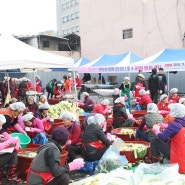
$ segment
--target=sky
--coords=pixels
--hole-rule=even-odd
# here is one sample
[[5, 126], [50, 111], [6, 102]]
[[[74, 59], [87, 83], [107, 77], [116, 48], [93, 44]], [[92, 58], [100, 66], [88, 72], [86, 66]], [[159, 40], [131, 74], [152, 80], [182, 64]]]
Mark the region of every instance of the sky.
[[0, 0], [0, 34], [5, 33], [13, 34], [16, 35], [20, 35], [37, 34], [44, 31], [51, 30], [55, 30], [56, 32], [56, 0]]

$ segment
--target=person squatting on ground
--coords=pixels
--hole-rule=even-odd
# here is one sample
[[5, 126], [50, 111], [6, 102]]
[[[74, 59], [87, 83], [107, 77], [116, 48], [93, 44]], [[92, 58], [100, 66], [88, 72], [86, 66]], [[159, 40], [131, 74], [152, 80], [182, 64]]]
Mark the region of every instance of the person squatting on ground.
[[105, 152], [109, 147], [111, 145], [110, 140], [110, 136], [108, 135], [106, 136], [102, 128], [103, 124], [104, 124], [105, 120], [104, 116], [101, 114], [97, 114], [94, 116], [92, 116], [88, 118], [87, 122], [88, 124], [82, 135], [82, 154], [84, 158], [85, 161], [89, 161], [90, 162], [100, 160], [103, 155]]
[[58, 127], [53, 130], [51, 137], [47, 143], [39, 147], [36, 157], [34, 158], [28, 171], [27, 180], [27, 185], [68, 185], [69, 183], [69, 177], [68, 172], [71, 171], [76, 170], [84, 166], [84, 162], [80, 161], [75, 161], [71, 162], [64, 166], [60, 166], [61, 158], [62, 148], [66, 143], [68, 139], [69, 135], [69, 134], [68, 130], [64, 127]]

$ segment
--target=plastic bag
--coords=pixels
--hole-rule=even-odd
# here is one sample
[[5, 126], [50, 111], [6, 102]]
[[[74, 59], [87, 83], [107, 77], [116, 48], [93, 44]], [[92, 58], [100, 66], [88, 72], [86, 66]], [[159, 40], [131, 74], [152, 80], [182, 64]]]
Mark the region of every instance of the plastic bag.
[[99, 160], [91, 162], [87, 161], [83, 161], [85, 162], [84, 167], [83, 167], [79, 169], [78, 168], [78, 172], [80, 172], [89, 173], [90, 175], [94, 174], [95, 167], [96, 167], [99, 161]]
[[116, 139], [112, 145], [113, 146], [110, 146], [99, 161], [99, 162], [95, 169], [95, 173], [106, 173], [111, 171], [115, 169], [125, 165], [128, 164], [128, 161], [125, 156], [121, 156], [120, 153], [120, 146], [122, 146], [123, 145], [119, 143], [125, 143], [119, 138], [117, 139]]
[[180, 174], [178, 172], [178, 164], [173, 165], [167, 164], [162, 164], [158, 163], [148, 164], [143, 163], [139, 165], [134, 174], [134, 184], [137, 185], [146, 185], [151, 184], [149, 185], [168, 184], [178, 184], [175, 182], [177, 182], [180, 176], [179, 176]]

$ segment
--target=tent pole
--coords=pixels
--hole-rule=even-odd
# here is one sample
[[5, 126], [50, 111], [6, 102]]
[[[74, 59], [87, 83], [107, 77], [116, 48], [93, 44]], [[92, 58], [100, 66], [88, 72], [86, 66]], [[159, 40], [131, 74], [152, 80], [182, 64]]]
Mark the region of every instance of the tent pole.
[[167, 71], [168, 76], [167, 85], [168, 83], [167, 87], [168, 95], [169, 97], [169, 71]]

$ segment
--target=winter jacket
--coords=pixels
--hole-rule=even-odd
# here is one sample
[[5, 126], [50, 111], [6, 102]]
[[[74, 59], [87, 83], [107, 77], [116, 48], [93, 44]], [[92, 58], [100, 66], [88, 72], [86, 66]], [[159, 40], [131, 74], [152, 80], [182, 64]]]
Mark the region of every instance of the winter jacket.
[[126, 123], [127, 118], [128, 120], [128, 116], [124, 105], [120, 103], [118, 103], [114, 105], [113, 110], [113, 122], [112, 126], [115, 128], [119, 128], [125, 126], [127, 126]]
[[91, 106], [92, 108], [93, 109], [95, 105], [92, 99], [90, 98], [92, 97], [86, 96], [83, 102], [85, 106]]
[[173, 96], [169, 95], [168, 99], [169, 103], [179, 103], [180, 97], [181, 96], [176, 95], [178, 96]]
[[141, 100], [140, 98], [139, 103], [141, 106], [146, 106], [147, 108], [148, 103], [152, 103], [152, 101], [151, 97], [147, 94], [143, 95], [145, 96], [141, 96]]
[[[60, 157], [62, 150], [61, 152], [61, 147], [58, 142], [55, 141], [51, 139], [49, 142], [44, 145], [40, 146], [37, 152], [37, 154], [35, 158], [33, 160], [31, 164], [31, 169], [32, 169], [37, 172], [51, 172], [51, 173], [53, 177], [57, 177], [69, 171], [69, 167], [67, 166], [61, 167], [60, 164]], [[30, 172], [28, 178], [28, 184], [31, 185], [43, 185], [43, 181], [42, 178], [30, 170]]]

